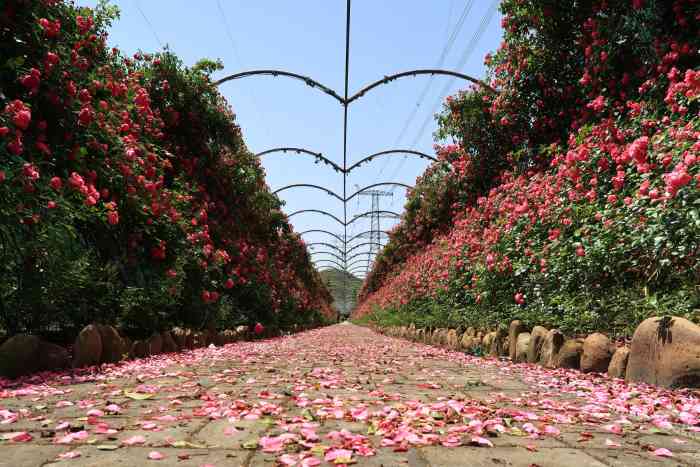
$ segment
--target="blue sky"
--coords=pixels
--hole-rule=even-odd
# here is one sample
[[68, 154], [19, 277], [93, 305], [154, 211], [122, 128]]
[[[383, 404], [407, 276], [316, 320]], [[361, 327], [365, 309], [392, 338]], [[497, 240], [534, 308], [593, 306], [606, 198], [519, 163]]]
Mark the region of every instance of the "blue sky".
[[[215, 77], [252, 69], [275, 68], [307, 75], [342, 94], [344, 85], [345, 0], [270, 1], [258, 0], [112, 0], [121, 9], [121, 18], [112, 27], [109, 43], [128, 53], [159, 50], [165, 43], [189, 65], [204, 57], [222, 60], [226, 68]], [[438, 0], [424, 1], [356, 0], [352, 2], [349, 94], [384, 76], [412, 69], [437, 67], [450, 35], [455, 37], [441, 67], [480, 77], [484, 75], [483, 56], [497, 48], [501, 40], [500, 13], [488, 15], [492, 0]], [[343, 112], [340, 103], [300, 82], [283, 78], [260, 77], [237, 80], [222, 85], [221, 90], [233, 107], [248, 146], [254, 153], [281, 146], [303, 147], [315, 151], [342, 165], [343, 147]], [[372, 153], [392, 148], [408, 148], [432, 154], [436, 124], [432, 116], [446, 96], [466, 86], [465, 82], [444, 77], [407, 77], [376, 89], [349, 107], [348, 165]], [[321, 164], [316, 166], [311, 157], [277, 153], [263, 157], [268, 184], [273, 190], [292, 183], [318, 184], [342, 194], [342, 175]], [[391, 155], [353, 171], [348, 178], [348, 193], [356, 192], [355, 186], [395, 180], [411, 186], [427, 165], [427, 161]], [[326, 209], [342, 219], [343, 203], [319, 191], [301, 188], [280, 192], [287, 213], [303, 209]], [[296, 230], [323, 229], [342, 234], [342, 226], [320, 214], [301, 214], [290, 219]], [[395, 188], [393, 198], [382, 198], [380, 208], [401, 212], [405, 201], [404, 188]], [[348, 203], [348, 216], [370, 210], [370, 197], [358, 197]], [[370, 229], [369, 217], [349, 226], [349, 235]], [[305, 235], [306, 242], [332, 242], [330, 236], [316, 233]], [[95, 6], [95, 0], [76, 0], [77, 5]], [[382, 228], [389, 228], [395, 221], [382, 219]], [[464, 11], [468, 11], [460, 29], [456, 25]], [[482, 21], [483, 35], [476, 34]], [[422, 93], [426, 97], [416, 106]], [[328, 255], [314, 255], [318, 260]]]

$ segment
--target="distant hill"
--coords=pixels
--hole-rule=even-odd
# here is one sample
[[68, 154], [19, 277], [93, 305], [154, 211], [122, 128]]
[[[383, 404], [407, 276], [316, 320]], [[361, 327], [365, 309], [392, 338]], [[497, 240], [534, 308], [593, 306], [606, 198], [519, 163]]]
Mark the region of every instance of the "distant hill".
[[320, 271], [320, 274], [323, 280], [327, 285], [334, 299], [334, 307], [341, 311], [341, 314], [348, 315], [356, 303], [357, 293], [362, 283], [362, 279], [355, 276], [342, 270], [333, 268]]

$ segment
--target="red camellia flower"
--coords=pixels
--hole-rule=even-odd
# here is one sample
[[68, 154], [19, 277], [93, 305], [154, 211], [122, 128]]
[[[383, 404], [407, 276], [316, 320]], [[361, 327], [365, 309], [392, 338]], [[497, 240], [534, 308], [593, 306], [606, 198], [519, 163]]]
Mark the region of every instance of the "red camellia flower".
[[85, 126], [89, 125], [92, 121], [94, 117], [94, 112], [91, 108], [87, 107], [83, 107], [79, 112], [78, 119], [79, 119], [79, 123], [83, 126]]
[[40, 18], [39, 23], [40, 27], [43, 29], [46, 36], [50, 38], [54, 38], [58, 37], [60, 33], [61, 23], [59, 20], [53, 22], [45, 18]]
[[47, 204], [48, 209], [52, 209], [56, 208], [57, 205], [55, 201], [49, 201]]
[[23, 76], [20, 79], [21, 84], [30, 91], [31, 94], [35, 94], [37, 92], [41, 82], [41, 72], [35, 68], [31, 68], [30, 73]]
[[23, 102], [19, 100], [14, 100], [7, 105], [4, 112], [11, 114], [12, 121], [14, 125], [18, 128], [25, 131], [28, 127], [32, 117], [30, 109]]
[[4, 182], [6, 179], [6, 175], [4, 171], [0, 171], [0, 183]]
[[55, 176], [53, 177], [52, 177], [49, 183], [49, 184], [53, 189], [57, 191], [61, 189], [62, 187], [62, 182], [60, 178], [56, 176]]
[[254, 327], [254, 333], [257, 335], [259, 335], [263, 333], [264, 331], [264, 327], [261, 323], [257, 322]]
[[35, 180], [39, 179], [40, 175], [38, 171], [34, 165], [29, 163], [25, 163], [23, 166], [23, 173], [28, 179], [32, 181], [37, 181]]
[[117, 211], [111, 211], [107, 213], [107, 219], [109, 224], [111, 225], [115, 225], [119, 223], [119, 216]]
[[514, 299], [517, 304], [522, 305], [525, 303], [524, 295], [520, 292], [518, 292], [514, 295]]
[[224, 288], [230, 289], [234, 287], [234, 283], [232, 279], [230, 278], [228, 278], [225, 282], [224, 286], [226, 287]]

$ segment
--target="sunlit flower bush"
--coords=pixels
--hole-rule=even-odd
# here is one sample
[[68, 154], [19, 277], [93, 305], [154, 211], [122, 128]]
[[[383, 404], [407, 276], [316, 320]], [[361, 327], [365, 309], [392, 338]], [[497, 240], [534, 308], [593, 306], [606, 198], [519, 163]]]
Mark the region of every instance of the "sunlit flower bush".
[[447, 99], [437, 135], [454, 143], [436, 147], [440, 159], [419, 180], [407, 203], [407, 211], [364, 285], [356, 317], [378, 312], [382, 319], [407, 320], [433, 326], [493, 326], [517, 317], [535, 324], [555, 325], [576, 333], [600, 328], [624, 335], [649, 314], [671, 313], [697, 320], [700, 307], [698, 252], [700, 241], [700, 196], [699, 37], [700, 3], [693, 1], [550, 2], [502, 1], [504, 40], [496, 54], [487, 57], [490, 82], [497, 92], [474, 88]]
[[205, 60], [188, 69], [170, 51], [126, 57], [106, 45], [106, 29], [117, 16], [116, 8], [101, 5], [94, 11], [59, 0], [8, 0], [0, 6], [0, 274], [0, 327], [11, 332], [58, 332], [70, 337], [81, 326], [93, 320], [115, 323], [138, 334], [178, 324], [195, 327], [261, 323], [271, 328], [313, 323], [330, 314], [330, 297], [310, 262], [304, 246], [280, 210], [281, 201], [268, 190], [260, 163], [245, 147], [233, 112], [208, 78], [221, 64]]

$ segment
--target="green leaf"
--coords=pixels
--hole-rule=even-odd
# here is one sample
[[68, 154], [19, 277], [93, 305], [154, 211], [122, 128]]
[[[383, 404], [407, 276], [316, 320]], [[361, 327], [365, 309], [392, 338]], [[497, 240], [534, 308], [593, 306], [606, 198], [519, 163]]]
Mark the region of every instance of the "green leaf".
[[259, 445], [259, 438], [251, 438], [251, 439], [244, 441], [241, 445], [243, 449], [247, 449], [252, 450], [257, 449]]

